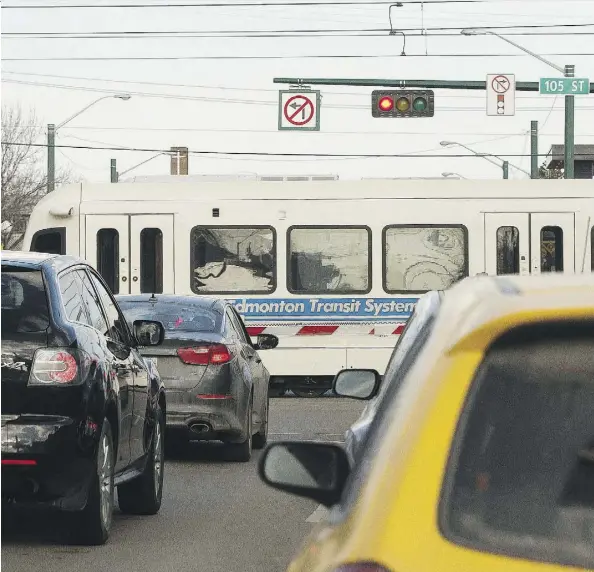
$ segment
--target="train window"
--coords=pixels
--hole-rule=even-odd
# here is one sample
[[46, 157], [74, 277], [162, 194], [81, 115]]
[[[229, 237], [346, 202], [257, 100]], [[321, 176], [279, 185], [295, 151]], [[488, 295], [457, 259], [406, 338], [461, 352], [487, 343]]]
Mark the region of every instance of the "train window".
[[368, 293], [371, 288], [371, 230], [367, 227], [317, 227], [291, 227], [288, 232], [288, 291], [295, 293], [309, 293], [313, 294], [334, 293]]
[[563, 232], [561, 228], [557, 226], [546, 226], [541, 229], [540, 237], [541, 251], [541, 272], [563, 272]]
[[196, 293], [258, 293], [267, 294], [273, 292], [276, 286], [276, 235], [273, 227], [261, 226], [244, 227], [246, 226], [225, 227], [195, 226], [191, 231], [191, 290]]
[[519, 232], [516, 227], [508, 226], [497, 228], [496, 240], [497, 244], [497, 275], [502, 275], [519, 274], [519, 264], [520, 260], [519, 251]]
[[114, 294], [119, 294], [119, 234], [117, 230], [112, 228], [103, 228], [98, 231], [97, 236], [97, 269], [106, 282], [109, 287]]
[[65, 254], [65, 237], [66, 231], [65, 227], [59, 227], [46, 229], [36, 232], [32, 238], [31, 242], [30, 251], [37, 252], [53, 254]]
[[140, 289], [141, 293], [163, 293], [163, 235], [161, 230], [157, 228], [144, 228], [140, 234]]
[[421, 292], [445, 289], [455, 282], [468, 275], [468, 231], [463, 225], [398, 225], [384, 228], [384, 287], [387, 292]]

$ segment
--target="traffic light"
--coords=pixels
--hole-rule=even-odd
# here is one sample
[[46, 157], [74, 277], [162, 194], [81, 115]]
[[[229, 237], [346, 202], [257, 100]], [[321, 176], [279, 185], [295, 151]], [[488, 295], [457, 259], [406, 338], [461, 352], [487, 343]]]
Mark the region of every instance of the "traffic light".
[[372, 116], [375, 118], [387, 117], [392, 118], [409, 118], [430, 117], [434, 117], [434, 94], [433, 90], [374, 90], [372, 93]]

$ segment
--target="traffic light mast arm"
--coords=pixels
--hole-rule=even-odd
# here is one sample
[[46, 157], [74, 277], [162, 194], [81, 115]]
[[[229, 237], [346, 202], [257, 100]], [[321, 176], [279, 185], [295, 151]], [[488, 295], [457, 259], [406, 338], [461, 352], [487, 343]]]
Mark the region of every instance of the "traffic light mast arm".
[[[441, 89], [476, 90], [486, 90], [486, 81], [431, 80], [386, 79], [342, 78], [274, 78], [272, 83], [279, 84], [302, 85], [318, 85], [393, 88], [405, 89], [412, 88]], [[516, 82], [516, 91], [539, 92], [539, 82]], [[594, 82], [590, 82], [590, 93], [594, 93]]]

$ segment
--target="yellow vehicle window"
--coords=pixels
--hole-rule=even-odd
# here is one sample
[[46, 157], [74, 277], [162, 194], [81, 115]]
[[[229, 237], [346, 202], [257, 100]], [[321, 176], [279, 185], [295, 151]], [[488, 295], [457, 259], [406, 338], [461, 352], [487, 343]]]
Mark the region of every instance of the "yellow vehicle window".
[[522, 327], [504, 336], [489, 351], [479, 371], [462, 416], [446, 480], [441, 515], [442, 532], [452, 541], [478, 550], [516, 557], [594, 569], [594, 321]]

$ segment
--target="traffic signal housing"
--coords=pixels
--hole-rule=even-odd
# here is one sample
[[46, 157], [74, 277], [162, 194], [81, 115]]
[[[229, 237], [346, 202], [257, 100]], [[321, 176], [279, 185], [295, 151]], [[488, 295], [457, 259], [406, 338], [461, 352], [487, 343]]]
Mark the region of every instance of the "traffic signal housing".
[[372, 93], [372, 116], [375, 118], [409, 118], [434, 117], [434, 94], [433, 90], [374, 90]]

